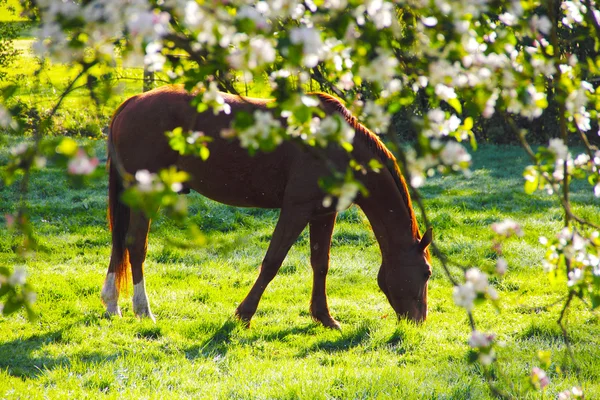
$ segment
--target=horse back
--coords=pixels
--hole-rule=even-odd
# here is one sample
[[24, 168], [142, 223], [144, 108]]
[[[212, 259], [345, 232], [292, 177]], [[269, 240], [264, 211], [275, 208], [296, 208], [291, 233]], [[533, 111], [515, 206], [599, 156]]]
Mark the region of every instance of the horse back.
[[[190, 104], [194, 96], [179, 87], [167, 86], [131, 98], [113, 118], [111, 137], [118, 155], [126, 170], [131, 173], [143, 169], [155, 172], [173, 165], [189, 173], [191, 177], [186, 186], [214, 200], [230, 205], [246, 207], [280, 208], [288, 192], [294, 191], [298, 201], [313, 201], [317, 204], [324, 197], [318, 185], [318, 178], [328, 173], [321, 160], [291, 143], [285, 142], [271, 152], [258, 152], [252, 155], [235, 140], [221, 138], [221, 131], [229, 128], [235, 114], [241, 111], [252, 112], [258, 109], [268, 110], [267, 106], [268, 100], [247, 98], [241, 99], [236, 96], [223, 94], [231, 109], [231, 114], [220, 113], [216, 115], [210, 110], [198, 113]], [[165, 132], [181, 127], [186, 131], [199, 131], [212, 139], [208, 144], [210, 155], [206, 161], [194, 156], [183, 156], [170, 148]]]

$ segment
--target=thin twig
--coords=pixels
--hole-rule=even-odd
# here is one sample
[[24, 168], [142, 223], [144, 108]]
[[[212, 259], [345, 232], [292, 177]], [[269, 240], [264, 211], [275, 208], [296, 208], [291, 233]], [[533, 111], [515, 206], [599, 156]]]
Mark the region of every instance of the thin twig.
[[575, 292], [571, 290], [564, 304], [557, 321], [558, 324], [561, 329], [566, 348], [574, 367], [579, 386], [582, 387], [581, 377], [580, 379], [581, 372], [576, 360], [574, 352], [572, 347], [570, 341], [568, 333], [566, 326], [563, 322], [566, 316], [567, 311], [572, 301], [575, 296]]

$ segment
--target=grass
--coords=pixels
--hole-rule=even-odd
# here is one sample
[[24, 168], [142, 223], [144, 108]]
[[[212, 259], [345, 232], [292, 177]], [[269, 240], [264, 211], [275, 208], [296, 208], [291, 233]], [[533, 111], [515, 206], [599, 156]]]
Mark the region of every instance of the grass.
[[[123, 318], [105, 319], [99, 294], [108, 263], [110, 238], [105, 218], [106, 182], [104, 178], [83, 189], [70, 188], [61, 171], [51, 166], [34, 176], [30, 201], [33, 222], [41, 247], [34, 257], [25, 262], [30, 279], [38, 293], [39, 322], [30, 323], [21, 315], [0, 319], [0, 398], [269, 398], [288, 399], [371, 398], [492, 399], [480, 369], [467, 362], [468, 321], [464, 312], [453, 304], [450, 285], [436, 259], [430, 287], [430, 316], [423, 326], [397, 321], [375, 281], [381, 255], [364, 215], [354, 207], [340, 215], [335, 229], [328, 286], [331, 312], [342, 323], [342, 332], [325, 329], [312, 321], [308, 312], [311, 283], [308, 236], [305, 230], [287, 258], [279, 274], [266, 291], [250, 329], [243, 328], [231, 316], [252, 285], [278, 215], [276, 211], [225, 207], [197, 195], [190, 195], [192, 218], [210, 239], [211, 246], [184, 250], [167, 246], [167, 239], [185, 239], [185, 230], [164, 217], [153, 222], [146, 268], [147, 287], [157, 324], [133, 317], [130, 294], [121, 299]], [[494, 264], [489, 224], [510, 217], [522, 222], [527, 236], [506, 242], [505, 248], [510, 267], [508, 275], [494, 283], [503, 301], [500, 314], [488, 305], [479, 306], [475, 313], [480, 330], [496, 332], [504, 346], [499, 351], [498, 385], [515, 396], [528, 386], [527, 379], [532, 367], [538, 365], [537, 350], [552, 350], [551, 383], [545, 394], [550, 397], [577, 384], [575, 368], [566, 353], [560, 330], [556, 324], [561, 305], [552, 305], [563, 296], [565, 282], [551, 283], [540, 267], [543, 250], [537, 242], [538, 235], [551, 233], [562, 227], [561, 212], [552, 198], [542, 194], [533, 196], [523, 194], [521, 173], [526, 161], [522, 151], [513, 147], [485, 146], [474, 154], [474, 175], [469, 181], [455, 176], [432, 178], [423, 189], [438, 245], [460, 262], [489, 268]], [[598, 318], [576, 303], [567, 317], [586, 398], [600, 398], [600, 340]], [[599, 222], [598, 203], [585, 183], [574, 186], [575, 210]], [[0, 229], [0, 264], [13, 266], [24, 263], [11, 252], [19, 239]], [[16, 210], [16, 188], [0, 187], [0, 216]], [[541, 392], [530, 392], [525, 398], [542, 398]], [[7, 158], [7, 149], [1, 149], [0, 162]], [[103, 142], [95, 142], [99, 152], [103, 152]]]

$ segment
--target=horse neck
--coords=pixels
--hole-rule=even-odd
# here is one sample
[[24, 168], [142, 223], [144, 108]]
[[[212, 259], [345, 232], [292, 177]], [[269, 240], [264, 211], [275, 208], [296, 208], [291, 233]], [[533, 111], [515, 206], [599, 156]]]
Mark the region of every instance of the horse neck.
[[383, 261], [400, 251], [405, 251], [413, 247], [418, 238], [414, 237], [412, 226], [413, 222], [410, 212], [407, 207], [406, 202], [397, 186], [390, 172], [384, 169], [379, 173], [370, 173], [365, 185], [369, 192], [369, 196], [361, 196], [356, 202], [368, 218], [381, 249]]

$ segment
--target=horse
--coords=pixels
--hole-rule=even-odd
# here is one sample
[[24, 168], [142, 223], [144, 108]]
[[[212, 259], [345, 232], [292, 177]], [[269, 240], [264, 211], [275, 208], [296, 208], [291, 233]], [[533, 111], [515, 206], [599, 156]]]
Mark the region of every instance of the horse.
[[[193, 190], [210, 199], [233, 206], [280, 209], [280, 214], [256, 280], [248, 294], [235, 310], [235, 315], [249, 326], [263, 293], [276, 274], [291, 247], [308, 224], [309, 230], [313, 284], [309, 311], [313, 319], [327, 327], [339, 329], [340, 325], [330, 314], [326, 292], [326, 278], [328, 273], [332, 235], [337, 213], [335, 203], [323, 204], [327, 194], [319, 185], [319, 178], [330, 174], [327, 163], [333, 163], [344, 171], [351, 157], [363, 165], [376, 158], [383, 166], [378, 172], [371, 170], [356, 173], [356, 177], [368, 191], [368, 195], [358, 194], [354, 201], [362, 210], [369, 221], [380, 248], [382, 261], [377, 277], [378, 284], [398, 317], [420, 322], [427, 317], [427, 284], [432, 273], [428, 248], [432, 240], [431, 228], [421, 237], [406, 183], [393, 155], [376, 135], [361, 124], [338, 99], [323, 93], [311, 94], [320, 101], [320, 109], [328, 115], [339, 114], [355, 131], [351, 155], [339, 145], [327, 145], [320, 156], [297, 143], [285, 141], [272, 151], [249, 155], [236, 139], [221, 137], [221, 131], [229, 128], [236, 112], [270, 111], [269, 100], [244, 97], [225, 93], [221, 94], [230, 108], [230, 113], [199, 112], [190, 104], [195, 96], [179, 86], [166, 86], [129, 98], [115, 112], [110, 124], [108, 169], [109, 181], [108, 219], [112, 235], [112, 248], [109, 266], [101, 294], [107, 313], [121, 316], [118, 297], [130, 270], [134, 284], [133, 309], [136, 316], [154, 319], [148, 300], [143, 273], [150, 221], [143, 212], [131, 209], [119, 200], [124, 189], [123, 170], [130, 174], [143, 169], [153, 172], [173, 166], [191, 176], [183, 191]], [[181, 155], [170, 147], [165, 133], [177, 127], [202, 132], [213, 139], [208, 144], [210, 156], [205, 162], [198, 157]]]

